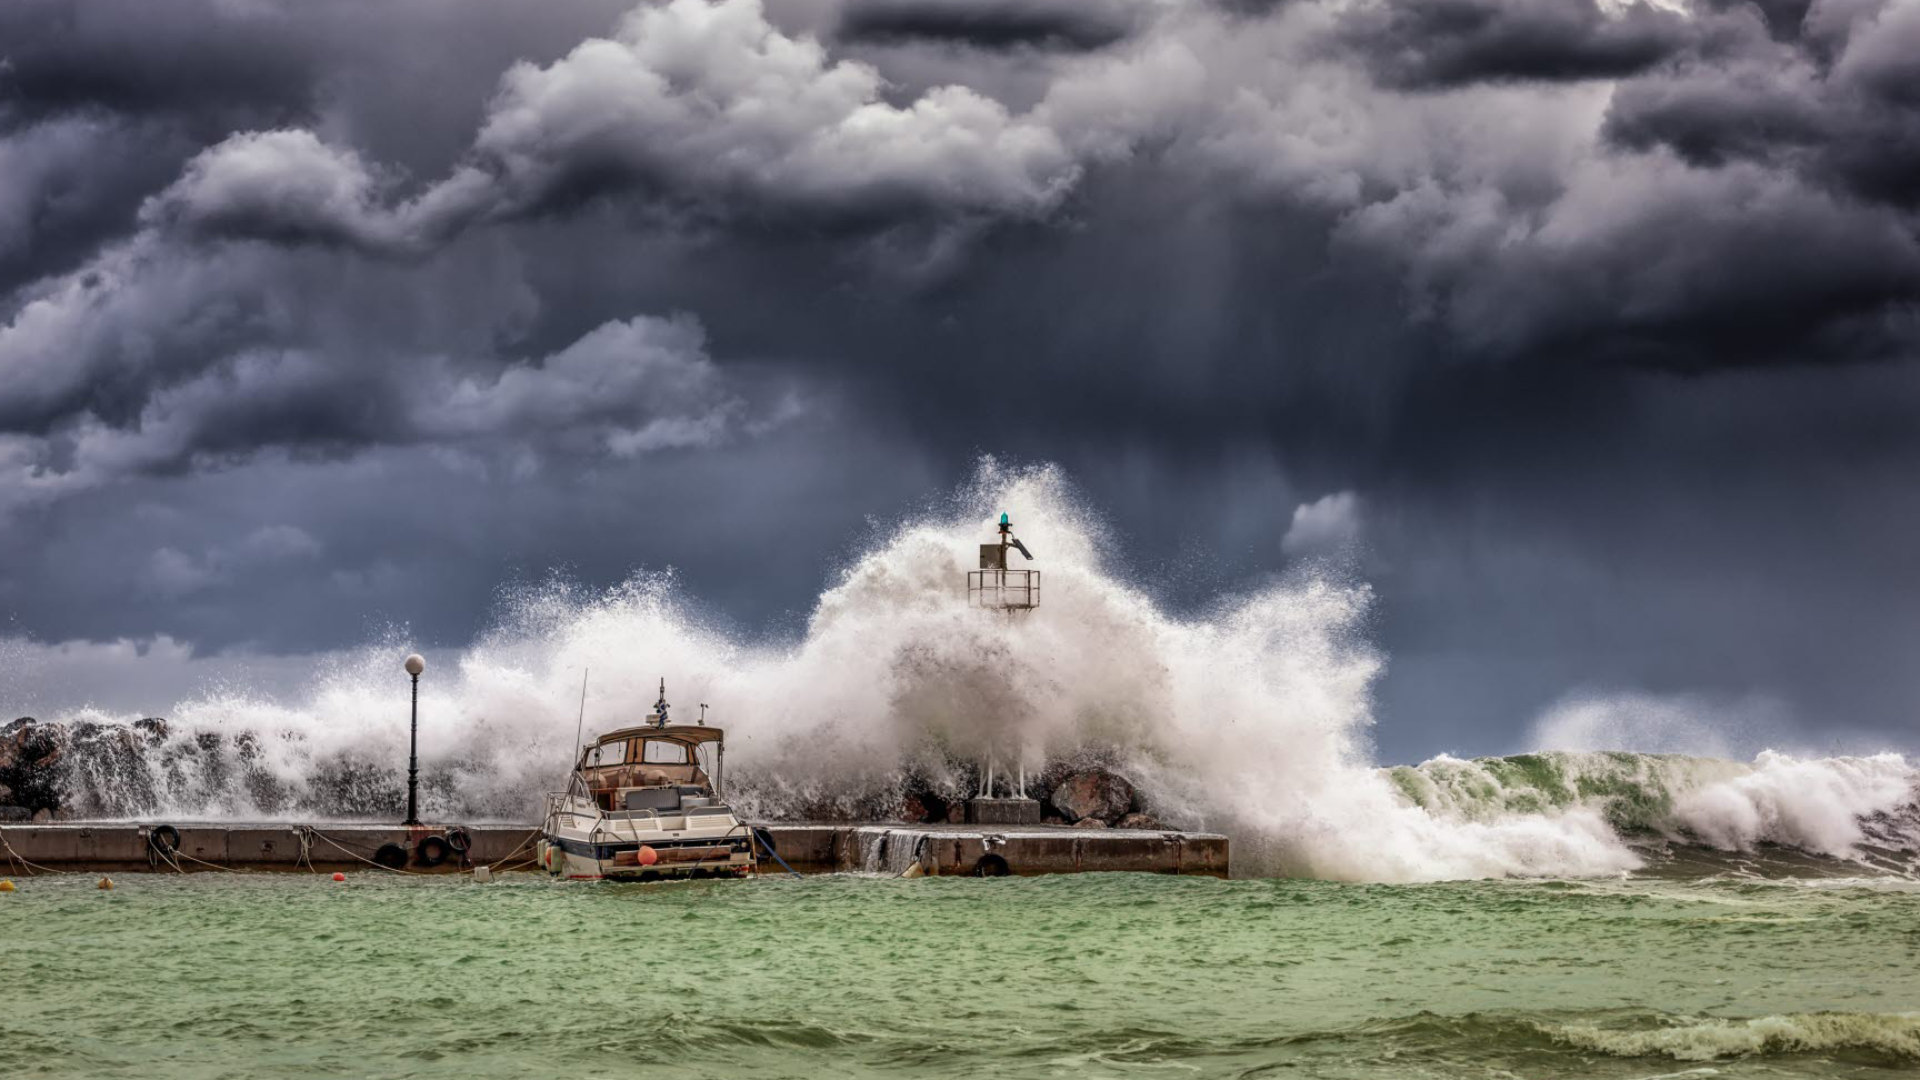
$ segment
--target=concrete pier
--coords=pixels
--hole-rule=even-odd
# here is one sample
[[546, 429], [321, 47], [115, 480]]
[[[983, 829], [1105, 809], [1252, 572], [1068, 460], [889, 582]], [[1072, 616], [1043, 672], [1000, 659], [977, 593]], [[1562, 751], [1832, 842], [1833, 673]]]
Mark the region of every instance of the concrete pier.
[[[56, 871], [191, 872], [230, 869], [304, 871], [368, 870], [388, 844], [405, 853], [404, 869], [418, 873], [457, 873], [474, 864], [509, 869], [530, 858], [537, 829], [525, 824], [463, 825], [469, 845], [464, 861], [456, 852], [435, 865], [425, 864], [435, 850], [428, 838], [446, 839], [449, 826], [414, 827], [355, 823], [171, 823], [179, 842], [168, 851], [171, 833], [154, 842], [162, 823], [112, 821], [0, 826], [0, 875], [27, 876], [35, 865]], [[758, 825], [783, 860], [802, 874], [849, 872], [902, 873], [915, 866], [928, 875], [1024, 875], [1108, 871], [1228, 876], [1228, 844], [1224, 835], [1153, 830], [1092, 829], [1031, 825], [935, 825], [766, 823]], [[778, 869], [769, 859], [762, 870]]]

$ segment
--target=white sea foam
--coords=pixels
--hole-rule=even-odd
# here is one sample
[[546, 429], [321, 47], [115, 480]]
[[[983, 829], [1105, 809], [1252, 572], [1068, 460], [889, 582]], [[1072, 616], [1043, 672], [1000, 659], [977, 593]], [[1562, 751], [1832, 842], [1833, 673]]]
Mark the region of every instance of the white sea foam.
[[[1900, 803], [1912, 773], [1897, 756], [1810, 762], [1766, 755], [1754, 766], [1632, 755], [1561, 755], [1563, 798], [1511, 768], [1439, 758], [1416, 770], [1381, 771], [1369, 763], [1370, 690], [1383, 661], [1361, 633], [1371, 594], [1365, 585], [1305, 571], [1186, 618], [1169, 614], [1113, 567], [1107, 532], [1073, 500], [1055, 469], [1006, 470], [989, 463], [951, 506], [897, 527], [821, 596], [801, 638], [791, 645], [754, 646], [715, 629], [668, 576], [642, 576], [601, 595], [557, 584], [517, 595], [496, 628], [466, 650], [436, 655], [422, 687], [421, 730], [426, 810], [438, 818], [527, 817], [570, 760], [581, 675], [590, 668], [587, 732], [639, 722], [662, 676], [683, 723], [709, 703], [713, 722], [727, 726], [732, 799], [751, 815], [881, 806], [909, 771], [955, 791], [966, 779], [951, 767], [992, 752], [1010, 766], [1102, 754], [1136, 779], [1154, 813], [1170, 824], [1230, 832], [1237, 871], [1396, 881], [1511, 875], [1595, 876], [1622, 872], [1640, 861], [1618, 836], [1623, 800], [1648, 819], [1628, 825], [1686, 830], [1726, 847], [1773, 840], [1844, 853], [1861, 838], [1846, 822]], [[76, 809], [109, 814], [246, 817], [360, 813], [398, 798], [407, 737], [405, 683], [396, 663], [410, 643], [392, 639], [334, 658], [303, 693], [278, 700], [231, 690], [192, 697], [167, 712], [172, 730], [162, 745], [127, 757], [119, 727], [70, 753]], [[1013, 616], [968, 608], [963, 584], [997, 511], [1008, 511], [1038, 556], [1046, 587], [1040, 609]]]
[[1750, 1019], [1705, 1019], [1646, 1030], [1623, 1030], [1581, 1025], [1545, 1028], [1550, 1037], [1567, 1045], [1620, 1057], [1666, 1057], [1680, 1061], [1700, 1061], [1768, 1055], [1865, 1051], [1904, 1062], [1920, 1061], [1920, 1013], [1873, 1014], [1857, 1013], [1814, 1013], [1764, 1016]]

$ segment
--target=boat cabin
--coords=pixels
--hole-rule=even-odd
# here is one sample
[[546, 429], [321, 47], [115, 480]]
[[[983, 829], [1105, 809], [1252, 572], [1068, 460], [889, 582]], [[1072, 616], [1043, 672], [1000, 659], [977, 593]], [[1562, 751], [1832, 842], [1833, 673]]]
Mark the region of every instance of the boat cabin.
[[668, 814], [717, 803], [724, 750], [723, 730], [711, 726], [651, 725], [608, 732], [584, 749], [576, 770], [602, 811], [650, 810]]

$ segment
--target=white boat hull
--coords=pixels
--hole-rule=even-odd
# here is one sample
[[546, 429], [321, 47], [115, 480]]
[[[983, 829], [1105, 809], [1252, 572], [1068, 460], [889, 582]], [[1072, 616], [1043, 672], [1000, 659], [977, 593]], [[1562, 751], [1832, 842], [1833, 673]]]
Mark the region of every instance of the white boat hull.
[[678, 878], [743, 876], [752, 872], [755, 862], [750, 829], [727, 812], [685, 817], [647, 817], [639, 820], [585, 811], [578, 807], [551, 812], [536, 848], [536, 863], [553, 876], [576, 880], [652, 880]]

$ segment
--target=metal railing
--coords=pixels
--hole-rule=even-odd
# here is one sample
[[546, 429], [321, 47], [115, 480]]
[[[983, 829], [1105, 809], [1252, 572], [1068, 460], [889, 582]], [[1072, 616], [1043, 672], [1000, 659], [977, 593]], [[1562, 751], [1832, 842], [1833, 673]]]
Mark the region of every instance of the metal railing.
[[999, 569], [973, 570], [968, 573], [968, 599], [971, 606], [996, 609], [1029, 609], [1039, 606], [1041, 578], [1039, 570]]

